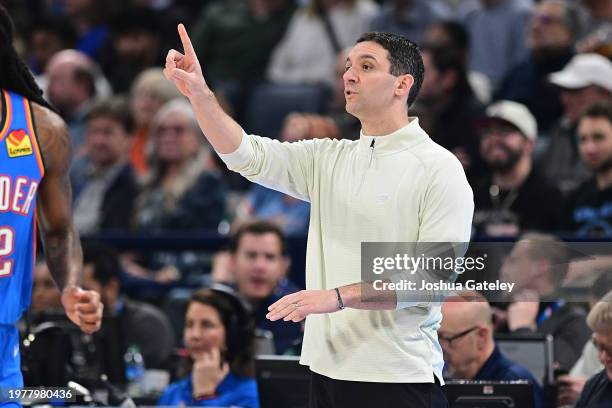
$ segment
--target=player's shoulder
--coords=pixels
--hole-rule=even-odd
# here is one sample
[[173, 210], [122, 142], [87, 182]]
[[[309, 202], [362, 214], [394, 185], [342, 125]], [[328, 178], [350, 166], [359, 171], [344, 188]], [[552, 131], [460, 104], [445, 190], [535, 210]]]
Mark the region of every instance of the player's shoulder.
[[31, 102], [33, 116], [36, 135], [46, 169], [53, 168], [64, 168], [70, 161], [72, 154], [72, 149], [69, 131], [66, 123], [57, 113], [50, 109], [35, 102]]
[[67, 125], [60, 115], [50, 109], [35, 102], [31, 102], [36, 134], [42, 149], [43, 148], [48, 145], [51, 139], [61, 138], [69, 142], [69, 133]]
[[[34, 120], [37, 126], [37, 132], [39, 129], [43, 132], [63, 132], [68, 133], [68, 129], [64, 120], [57, 113], [50, 109], [35, 102], [31, 102], [33, 117], [34, 115]], [[38, 138], [46, 136], [43, 133]]]

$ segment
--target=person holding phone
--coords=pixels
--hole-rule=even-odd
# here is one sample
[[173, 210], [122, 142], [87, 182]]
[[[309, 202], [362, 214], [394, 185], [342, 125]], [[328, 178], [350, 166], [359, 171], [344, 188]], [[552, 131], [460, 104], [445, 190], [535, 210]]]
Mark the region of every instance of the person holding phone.
[[244, 408], [259, 408], [257, 386], [254, 377], [254, 322], [240, 301], [231, 291], [223, 286], [213, 289], [201, 289], [193, 293], [187, 305], [183, 335], [184, 344], [187, 350], [187, 356], [179, 368], [179, 374], [182, 378], [168, 386], [158, 401], [158, 405], [165, 406], [185, 405], [190, 406], [238, 406]]

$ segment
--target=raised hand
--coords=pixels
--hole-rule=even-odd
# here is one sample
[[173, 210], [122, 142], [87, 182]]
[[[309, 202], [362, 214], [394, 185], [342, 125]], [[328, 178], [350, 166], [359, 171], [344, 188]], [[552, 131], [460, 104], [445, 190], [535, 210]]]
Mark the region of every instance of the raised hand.
[[166, 78], [175, 84], [178, 90], [184, 95], [190, 99], [196, 95], [203, 94], [210, 92], [202, 73], [201, 67], [191, 41], [183, 24], [178, 24], [178, 31], [182, 43], [184, 54], [172, 49], [169, 51], [166, 57], [165, 68], [163, 71]]
[[214, 348], [209, 351], [203, 351], [194, 356], [194, 361], [192, 369], [192, 377], [193, 391], [195, 395], [210, 395], [215, 393], [217, 387], [229, 372], [229, 365], [226, 361], [222, 361], [222, 356], [219, 349]]

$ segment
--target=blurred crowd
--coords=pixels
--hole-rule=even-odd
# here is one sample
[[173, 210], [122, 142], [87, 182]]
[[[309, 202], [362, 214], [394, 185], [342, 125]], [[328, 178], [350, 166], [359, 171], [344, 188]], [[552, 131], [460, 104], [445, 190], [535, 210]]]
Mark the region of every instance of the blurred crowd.
[[[212, 362], [193, 359], [211, 346], [194, 328], [196, 323], [224, 327], [222, 339], [214, 347], [230, 355], [230, 373], [248, 373], [249, 354], [234, 349], [255, 347], [244, 332], [242, 346], [230, 345], [233, 329], [226, 319], [239, 298], [254, 317], [257, 341], [270, 340], [273, 352], [299, 354], [300, 325], [267, 322], [264, 310], [277, 299], [300, 288], [287, 277], [291, 266], [303, 275], [304, 265], [291, 265], [285, 237], [306, 237], [309, 221], [309, 203], [249, 182], [228, 171], [205, 140], [189, 104], [161, 74], [166, 51], [181, 47], [175, 26], [182, 21], [188, 29], [207, 80], [225, 110], [247, 131], [289, 142], [315, 138], [359, 139], [360, 123], [345, 112], [343, 74], [347, 51], [365, 31], [389, 31], [401, 34], [422, 46], [426, 78], [411, 112], [434, 141], [453, 152], [462, 163], [475, 196], [474, 239], [590, 239], [612, 239], [612, 0], [41, 0], [2, 0], [16, 23], [16, 45], [47, 97], [69, 126], [75, 153], [71, 175], [75, 226], [84, 238], [115, 236], [161, 237], [182, 234], [229, 237], [227, 249], [213, 254], [196, 251], [115, 251], [97, 242], [85, 248], [86, 284], [102, 293], [110, 319], [94, 343], [113, 354], [120, 364], [129, 345], [138, 344], [147, 367], [171, 369], [176, 346], [184, 345], [193, 364], [184, 373]], [[563, 403], [574, 403], [586, 379], [601, 369], [588, 346], [594, 324], [586, 325], [586, 308], [564, 302], [557, 289], [573, 281], [587, 287], [612, 289], [608, 281], [593, 272], [608, 271], [612, 261], [568, 266], [561, 281], [542, 272], [541, 261], [549, 255], [516, 244], [514, 260], [535, 274], [523, 284], [531, 303], [518, 299], [498, 313], [496, 327], [554, 334], [559, 368], [569, 373], [584, 353], [590, 352], [591, 370], [567, 378]], [[33, 324], [60, 303], [43, 265], [36, 269]], [[460, 367], [450, 370], [472, 379], [480, 367], [470, 360], [470, 369], [461, 368], [470, 352], [446, 354]], [[164, 290], [132, 292], [147, 304], [128, 298], [123, 286], [146, 284], [162, 285]], [[472, 326], [485, 328], [464, 334], [489, 336], [487, 317], [460, 327], [446, 327], [449, 333]], [[227, 283], [236, 294], [200, 291], [192, 295], [196, 287]], [[225, 386], [249, 394], [253, 385], [235, 377]], [[126, 383], [124, 370], [109, 366], [103, 369], [116, 382]], [[192, 383], [177, 385], [164, 402], [171, 403]], [[474, 316], [488, 316], [488, 307], [474, 311]]]

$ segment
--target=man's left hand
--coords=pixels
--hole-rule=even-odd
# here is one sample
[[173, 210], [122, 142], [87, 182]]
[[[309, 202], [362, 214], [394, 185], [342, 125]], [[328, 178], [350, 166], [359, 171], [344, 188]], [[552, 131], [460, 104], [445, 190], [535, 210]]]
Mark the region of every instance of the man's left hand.
[[309, 314], [331, 313], [339, 310], [338, 305], [337, 296], [334, 290], [303, 290], [292, 294], [287, 295], [268, 307], [269, 312], [266, 316], [269, 320], [274, 321], [281, 319], [285, 321], [299, 322], [305, 319]]
[[75, 286], [65, 288], [62, 292], [61, 301], [66, 313], [70, 320], [76, 324], [84, 333], [91, 334], [100, 329], [103, 310], [103, 305], [100, 300], [100, 296], [97, 292], [89, 290], [84, 290]]

